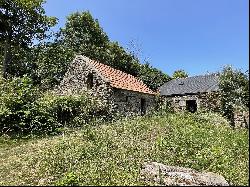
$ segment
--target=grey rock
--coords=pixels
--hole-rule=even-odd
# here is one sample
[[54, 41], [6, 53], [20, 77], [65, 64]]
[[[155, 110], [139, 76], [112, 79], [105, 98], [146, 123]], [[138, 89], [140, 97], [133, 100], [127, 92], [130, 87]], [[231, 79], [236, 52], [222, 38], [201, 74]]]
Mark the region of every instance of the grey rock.
[[195, 170], [188, 168], [179, 167], [173, 166], [169, 166], [159, 163], [155, 162], [152, 162], [148, 163], [144, 163], [142, 167], [142, 169], [140, 173], [140, 179], [145, 182], [153, 184], [152, 183], [160, 185], [164, 185], [169, 186], [167, 185], [184, 186], [229, 186], [228, 182], [224, 179], [224, 177], [215, 173], [209, 172], [199, 172]]

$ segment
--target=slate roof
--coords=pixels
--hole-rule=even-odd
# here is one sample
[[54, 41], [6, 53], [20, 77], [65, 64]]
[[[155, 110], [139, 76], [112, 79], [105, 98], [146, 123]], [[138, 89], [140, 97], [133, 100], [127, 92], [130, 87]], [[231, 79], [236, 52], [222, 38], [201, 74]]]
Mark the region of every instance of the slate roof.
[[99, 72], [109, 81], [111, 86], [115, 88], [127, 90], [149, 94], [155, 95], [156, 93], [154, 92], [149, 88], [140, 80], [133, 76], [122, 71], [116, 69], [109, 66], [96, 61], [90, 59], [86, 57], [83, 58], [89, 63], [93, 65], [97, 70]]
[[219, 80], [218, 75], [214, 74], [209, 74], [211, 75], [203, 75], [191, 77], [184, 78], [174, 79], [166, 83], [159, 88], [160, 94], [161, 95], [165, 96], [178, 95], [192, 94], [208, 92], [217, 91], [219, 90], [219, 85], [218, 87]]

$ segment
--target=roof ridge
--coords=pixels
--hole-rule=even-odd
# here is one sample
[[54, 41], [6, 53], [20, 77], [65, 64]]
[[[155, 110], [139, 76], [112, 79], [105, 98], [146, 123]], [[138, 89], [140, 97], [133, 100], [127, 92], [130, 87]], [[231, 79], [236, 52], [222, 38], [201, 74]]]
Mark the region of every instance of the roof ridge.
[[213, 73], [209, 74], [199, 75], [190, 76], [192, 77], [179, 78], [181, 79], [185, 79], [197, 77], [204, 77], [213, 76], [217, 76], [217, 73]]

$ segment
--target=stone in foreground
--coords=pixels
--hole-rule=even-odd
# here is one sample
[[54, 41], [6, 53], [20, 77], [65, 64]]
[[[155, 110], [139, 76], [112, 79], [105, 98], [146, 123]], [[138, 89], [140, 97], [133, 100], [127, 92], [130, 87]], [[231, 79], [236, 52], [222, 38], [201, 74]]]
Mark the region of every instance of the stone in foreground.
[[140, 179], [147, 183], [163, 185], [190, 186], [202, 186], [200, 185], [207, 186], [229, 186], [228, 182], [225, 180], [223, 176], [210, 172], [199, 172], [195, 170], [187, 168], [171, 166], [167, 166], [163, 164], [155, 162], [150, 162], [152, 163], [144, 163], [140, 174]]

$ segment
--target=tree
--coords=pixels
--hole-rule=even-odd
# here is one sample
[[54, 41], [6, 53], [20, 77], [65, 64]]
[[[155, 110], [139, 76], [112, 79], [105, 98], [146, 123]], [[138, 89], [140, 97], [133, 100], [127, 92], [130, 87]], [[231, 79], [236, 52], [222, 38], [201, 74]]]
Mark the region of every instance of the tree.
[[241, 70], [234, 69], [230, 66], [225, 66], [220, 74], [219, 79], [219, 83], [221, 102], [221, 109], [224, 115], [230, 119], [232, 119], [233, 115], [234, 109], [238, 107], [244, 108], [248, 108], [249, 110], [249, 80], [248, 75], [240, 71]]
[[141, 64], [139, 63], [139, 59], [131, 54], [132, 53], [128, 52], [116, 42], [109, 42], [108, 50], [108, 54], [106, 64], [107, 64], [115, 68], [130, 74], [134, 76], [138, 76], [140, 71]]
[[165, 74], [161, 71], [155, 68], [153, 68], [148, 62], [145, 64], [141, 65], [140, 71], [138, 77], [151, 89], [155, 91], [162, 85], [166, 82], [170, 80], [171, 78], [166, 74]]
[[94, 60], [97, 60], [103, 63], [136, 76], [137, 76], [138, 72], [138, 68], [139, 64], [138, 59], [135, 58], [130, 54], [124, 50], [124, 48], [119, 45], [118, 42], [111, 42], [106, 34], [101, 27], [97, 19], [94, 19], [90, 13], [91, 12], [85, 11], [87, 12], [78, 12], [74, 13], [67, 17], [67, 21], [65, 27], [66, 28], [61, 29], [61, 36], [65, 46], [69, 48], [77, 54], [81, 54], [86, 56]]
[[180, 78], [184, 78], [188, 77], [188, 72], [187, 74], [184, 70], [180, 69], [182, 70], [177, 70], [173, 73], [172, 78], [175, 79]]
[[[158, 88], [166, 82], [172, 79], [169, 76], [156, 68], [152, 67], [150, 64], [148, 59], [144, 57], [143, 64], [139, 64], [137, 77], [145, 83], [151, 90], [156, 91], [157, 91]], [[143, 58], [142, 49], [141, 45], [139, 45], [138, 41], [132, 40], [129, 43], [127, 50], [129, 54], [139, 61], [139, 58]]]
[[3, 77], [7, 78], [7, 73], [10, 72], [9, 66], [13, 61], [14, 53], [18, 53], [20, 49], [24, 50], [30, 47], [34, 41], [34, 39], [43, 39], [46, 37], [46, 33], [49, 29], [52, 26], [56, 23], [56, 19], [53, 17], [49, 17], [45, 15], [45, 12], [42, 6], [45, 0], [2, 0], [0, 3], [0, 26], [1, 24], [0, 40], [3, 45], [4, 52], [1, 55], [3, 59], [2, 66], [2, 71]]
[[106, 63], [107, 57], [107, 52], [109, 41], [109, 39], [107, 35], [100, 26], [98, 20], [93, 18], [91, 14], [87, 11], [85, 12], [78, 12], [74, 13], [67, 17], [67, 20], [64, 28], [61, 29], [61, 36], [64, 43], [67, 47], [72, 49], [76, 54], [81, 54], [95, 60], [105, 61]]
[[46, 43], [42, 43], [34, 47], [34, 54], [33, 59], [35, 63], [35, 67], [36, 67], [34, 72], [33, 79], [36, 84], [39, 84], [42, 89], [49, 89], [59, 84], [67, 70], [69, 63], [73, 60], [74, 56], [74, 52], [69, 48], [62, 43], [64, 42], [60, 40], [56, 40], [56, 41]]
[[107, 35], [100, 26], [97, 20], [93, 18], [89, 12], [77, 12], [68, 16], [65, 27], [63, 28], [57, 33], [54, 41], [36, 46], [33, 52], [33, 60], [37, 68], [36, 75], [37, 82], [44, 88], [51, 88], [60, 82], [69, 64], [76, 54], [84, 55], [94, 60], [96, 60], [115, 68], [140, 78], [144, 83], [152, 89], [155, 90], [169, 79], [169, 77], [160, 71], [148, 65], [141, 65], [138, 58], [133, 53], [126, 50], [116, 42], [110, 41]]

